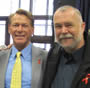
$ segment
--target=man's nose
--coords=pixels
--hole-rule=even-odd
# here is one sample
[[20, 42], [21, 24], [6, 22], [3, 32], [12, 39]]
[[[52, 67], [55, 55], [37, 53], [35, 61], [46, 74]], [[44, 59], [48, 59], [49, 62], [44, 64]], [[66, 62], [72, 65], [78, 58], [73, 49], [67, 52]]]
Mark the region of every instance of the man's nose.
[[62, 33], [67, 33], [68, 31], [67, 27], [63, 26], [61, 30]]
[[22, 31], [23, 28], [21, 24], [18, 26], [18, 31]]

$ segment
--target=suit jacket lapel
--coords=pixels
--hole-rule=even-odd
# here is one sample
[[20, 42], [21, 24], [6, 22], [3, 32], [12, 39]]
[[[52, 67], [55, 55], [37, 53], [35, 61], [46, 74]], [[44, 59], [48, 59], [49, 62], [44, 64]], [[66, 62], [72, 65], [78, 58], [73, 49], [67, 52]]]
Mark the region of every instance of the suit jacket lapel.
[[4, 51], [0, 51], [0, 88], [4, 88], [5, 82], [5, 75], [7, 67], [9, 57], [10, 53], [10, 50], [6, 50]]
[[38, 52], [40, 53], [40, 50], [39, 52], [32, 44], [32, 77], [31, 88], [36, 88], [38, 84], [40, 76], [40, 74], [41, 64], [39, 64], [40, 56], [41, 58], [40, 54], [38, 56]]

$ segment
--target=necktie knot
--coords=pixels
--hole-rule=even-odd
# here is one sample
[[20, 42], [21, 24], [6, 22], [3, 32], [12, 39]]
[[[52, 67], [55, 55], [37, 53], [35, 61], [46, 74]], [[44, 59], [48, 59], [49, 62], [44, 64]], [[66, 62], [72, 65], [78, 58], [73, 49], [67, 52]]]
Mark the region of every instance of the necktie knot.
[[16, 57], [17, 55], [17, 58], [21, 56], [21, 52], [17, 52]]

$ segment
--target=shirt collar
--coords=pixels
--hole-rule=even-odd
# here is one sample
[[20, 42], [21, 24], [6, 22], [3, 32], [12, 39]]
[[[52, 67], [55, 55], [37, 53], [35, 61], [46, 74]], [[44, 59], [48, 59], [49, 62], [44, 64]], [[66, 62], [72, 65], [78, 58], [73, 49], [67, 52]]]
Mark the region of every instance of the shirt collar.
[[27, 59], [25, 58], [31, 55], [33, 54], [31, 54], [32, 48], [31, 50], [32, 44], [30, 43], [27, 47], [22, 50], [21, 52], [24, 58]]
[[64, 51], [64, 57], [66, 58], [65, 63], [68, 63], [74, 61], [72, 62], [80, 63], [80, 62], [82, 59], [84, 50], [84, 46], [80, 48], [74, 52], [70, 54], [69, 54]]
[[14, 44], [11, 49], [11, 57], [13, 58], [17, 55], [15, 54], [19, 51], [15, 48]]
[[84, 50], [84, 46], [74, 52], [72, 54], [74, 58], [75, 61], [78, 62], [82, 60]]
[[[21, 51], [22, 55], [24, 58], [28, 56], [30, 56], [31, 52], [32, 43], [31, 45], [31, 42], [28, 46]], [[13, 45], [11, 49], [11, 55], [13, 59], [18, 51], [14, 45]]]

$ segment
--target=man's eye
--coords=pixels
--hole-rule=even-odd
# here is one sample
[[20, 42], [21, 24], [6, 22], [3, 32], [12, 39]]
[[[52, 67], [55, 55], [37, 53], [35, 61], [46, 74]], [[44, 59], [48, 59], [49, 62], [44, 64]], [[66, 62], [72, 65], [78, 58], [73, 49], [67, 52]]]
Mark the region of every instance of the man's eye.
[[28, 27], [28, 25], [26, 24], [21, 25], [24, 27]]
[[13, 24], [14, 27], [18, 27], [20, 25], [18, 24]]
[[72, 27], [74, 25], [70, 24], [65, 24], [66, 27]]
[[63, 26], [59, 25], [55, 25], [55, 28], [61, 28]]

